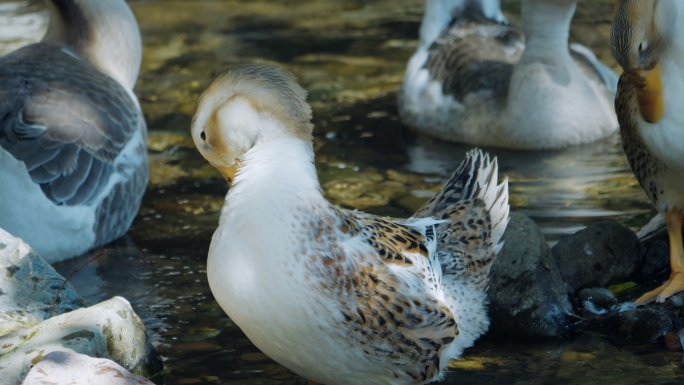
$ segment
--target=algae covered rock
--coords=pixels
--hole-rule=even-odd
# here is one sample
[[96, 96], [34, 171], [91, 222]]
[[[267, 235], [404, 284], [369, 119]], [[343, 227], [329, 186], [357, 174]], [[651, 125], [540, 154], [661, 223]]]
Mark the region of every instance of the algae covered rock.
[[55, 351], [74, 352], [96, 357], [111, 359], [132, 373], [148, 377], [160, 372], [162, 368], [160, 357], [149, 341], [144, 326], [127, 301], [119, 296], [93, 306], [76, 310], [49, 319], [32, 327], [17, 330], [0, 338], [0, 376], [3, 380], [3, 385], [20, 384], [33, 365], [39, 362], [48, 354]]
[[153, 383], [142, 377], [133, 374], [111, 360], [99, 358], [93, 358], [85, 355], [72, 352], [55, 351], [48, 354], [32, 368], [22, 385], [43, 385], [47, 384], [58, 385], [85, 385], [96, 384], [119, 385], [153, 385]]
[[[5, 335], [19, 328], [33, 326], [50, 317], [50, 308], [53, 300], [64, 280], [55, 270], [23, 241], [0, 229], [0, 336]], [[77, 293], [70, 284], [66, 284], [55, 303], [53, 315], [59, 315], [86, 306], [85, 302]]]
[[489, 312], [491, 322], [490, 331], [493, 334], [535, 338], [549, 338], [561, 336], [567, 333], [569, 326], [566, 315], [573, 311], [569, 301], [559, 272], [546, 241], [538, 226], [528, 217], [522, 214], [511, 212], [510, 220], [503, 238], [505, 242], [504, 247], [494, 261], [490, 275], [488, 295], [490, 301]]

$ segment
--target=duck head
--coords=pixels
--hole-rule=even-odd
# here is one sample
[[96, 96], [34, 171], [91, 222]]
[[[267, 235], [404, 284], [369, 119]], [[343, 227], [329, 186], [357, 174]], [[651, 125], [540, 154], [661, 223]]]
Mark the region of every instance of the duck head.
[[306, 92], [297, 84], [294, 75], [277, 68], [263, 64], [234, 65], [220, 72], [199, 98], [191, 128], [192, 138], [203, 157], [219, 170], [229, 184], [233, 183], [236, 174], [239, 170], [244, 155], [257, 144], [284, 137], [297, 137], [311, 146], [313, 126], [310, 122], [312, 115], [311, 109], [306, 102]]
[[60, 47], [83, 59], [114, 78], [128, 90], [132, 90], [138, 75], [142, 58], [142, 46], [139, 28], [134, 15], [124, 0], [46, 0], [50, 13], [50, 21], [47, 31], [41, 43]]
[[633, 83], [636, 88], [641, 115], [646, 122], [655, 123], [661, 119], [664, 109], [660, 63], [663, 55], [669, 47], [674, 34], [674, 30], [677, 23], [677, 6], [674, 2], [680, 0], [617, 0], [616, 5], [616, 12], [611, 32], [612, 50], [613, 55], [625, 72], [624, 78]]

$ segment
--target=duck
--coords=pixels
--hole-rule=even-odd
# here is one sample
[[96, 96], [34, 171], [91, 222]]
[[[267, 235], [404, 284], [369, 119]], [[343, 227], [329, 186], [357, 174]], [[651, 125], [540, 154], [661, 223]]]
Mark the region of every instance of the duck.
[[498, 185], [498, 162], [479, 150], [472, 150], [442, 190], [408, 219], [381, 217], [358, 211], [342, 211], [325, 200], [315, 171], [311, 116], [305, 93], [292, 74], [270, 64], [237, 64], [220, 72], [199, 98], [191, 127], [192, 138], [201, 155], [222, 174], [230, 186], [209, 248], [207, 270], [209, 286], [219, 305], [261, 351], [314, 384], [422, 384], [443, 378], [445, 367], [488, 328], [486, 289], [490, 267], [502, 245], [501, 241], [509, 216], [507, 179]]
[[577, 44], [568, 45], [569, 29], [578, 1], [562, 0], [522, 0], [522, 30], [511, 25], [501, 11], [499, 0], [428, 0], [420, 29], [418, 47], [408, 64], [398, 96], [398, 110], [402, 122], [416, 132], [443, 140], [468, 144], [522, 150], [536, 150], [555, 149], [597, 141], [617, 133], [618, 125], [613, 105], [618, 77], [612, 70], [600, 62], [590, 48]]
[[147, 128], [138, 100], [133, 91], [141, 65], [142, 55], [141, 35], [134, 15], [124, 0], [46, 0], [49, 11], [49, 25], [42, 40], [14, 51], [0, 58], [0, 186], [0, 227], [25, 241], [49, 263], [56, 263], [79, 255], [117, 239], [126, 233], [137, 213], [148, 181]]
[[663, 302], [672, 295], [684, 290], [684, 250], [682, 244], [682, 213], [684, 205], [684, 112], [680, 107], [684, 98], [684, 4], [674, 0], [618, 0], [616, 4], [616, 12], [611, 31], [611, 44], [612, 54], [624, 71], [620, 78], [615, 103], [622, 139], [623, 149], [636, 178], [658, 211], [663, 214], [670, 244], [670, 261], [671, 273], [669, 279], [659, 287], [642, 295], [635, 302], [639, 304], [654, 302]]

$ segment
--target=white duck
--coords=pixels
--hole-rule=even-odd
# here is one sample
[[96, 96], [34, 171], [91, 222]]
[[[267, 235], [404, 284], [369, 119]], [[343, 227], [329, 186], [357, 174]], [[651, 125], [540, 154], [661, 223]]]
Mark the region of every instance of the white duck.
[[421, 384], [442, 378], [444, 368], [487, 329], [486, 290], [489, 269], [499, 249], [508, 218], [507, 181], [497, 186], [497, 164], [479, 151], [472, 151], [443, 189], [408, 220], [383, 218], [357, 211], [350, 212], [338, 210], [324, 199], [316, 174], [312, 144], [311, 110], [305, 100], [306, 94], [292, 76], [267, 65], [234, 66], [220, 73], [199, 99], [191, 134], [200, 153], [225, 176], [231, 185], [209, 251], [207, 271], [210, 287], [218, 303], [258, 348], [278, 362], [317, 384]]
[[399, 110], [402, 121], [417, 131], [445, 140], [480, 145], [519, 149], [551, 149], [595, 141], [613, 134], [618, 128], [613, 103], [618, 77], [599, 61], [589, 49], [576, 43], [568, 47], [569, 28], [578, 1], [564, 0], [522, 0], [523, 32], [509, 25], [500, 8], [499, 0], [427, 0], [427, 9], [421, 26], [419, 47], [409, 62], [399, 96]]
[[636, 302], [645, 303], [654, 301], [663, 302], [673, 294], [684, 290], [684, 250], [682, 240], [682, 213], [684, 209], [684, 113], [681, 106], [684, 101], [684, 5], [681, 0], [619, 0], [617, 4], [615, 19], [611, 33], [613, 55], [625, 71], [621, 77], [615, 104], [621, 129], [624, 150], [637, 179], [659, 212], [663, 212], [670, 242], [670, 255], [671, 277], [663, 285], [639, 298]]
[[148, 178], [145, 122], [133, 90], [140, 69], [142, 48], [139, 28], [133, 15], [124, 0], [47, 0], [50, 12], [50, 23], [46, 34], [41, 42], [24, 47], [0, 58], [0, 197], [0, 227], [23, 239], [49, 262], [61, 261], [118, 238], [128, 230], [139, 208]]

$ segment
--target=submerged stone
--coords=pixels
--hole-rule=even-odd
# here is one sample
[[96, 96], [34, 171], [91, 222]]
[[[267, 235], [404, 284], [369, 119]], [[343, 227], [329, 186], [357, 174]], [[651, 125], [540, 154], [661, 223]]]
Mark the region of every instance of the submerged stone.
[[93, 306], [76, 310], [49, 319], [33, 327], [17, 330], [0, 338], [0, 375], [3, 385], [19, 385], [32, 367], [50, 353], [55, 351], [74, 352], [91, 356], [111, 359], [129, 371], [139, 375], [149, 377], [161, 372], [163, 367], [160, 356], [151, 345], [142, 322], [132, 309], [127, 301], [119, 296]]
[[[50, 317], [50, 310], [53, 300], [64, 280], [55, 270], [23, 241], [0, 229], [0, 295], [0, 337], [17, 329], [35, 325]], [[70, 284], [66, 284], [59, 294], [54, 306], [53, 315], [59, 315], [86, 306], [85, 302], [73, 288]]]
[[567, 333], [569, 325], [566, 316], [572, 309], [564, 288], [562, 280], [548, 245], [538, 226], [529, 217], [512, 211], [504, 237], [505, 245], [494, 261], [490, 275], [488, 295], [490, 301], [489, 312], [491, 322], [490, 333], [517, 337], [544, 338], [558, 337]]
[[92, 358], [86, 355], [76, 353], [69, 351], [55, 351], [48, 354], [30, 370], [22, 385], [85, 385], [96, 384], [119, 385], [154, 385], [150, 381], [140, 376], [131, 373], [127, 370], [111, 360], [99, 358]]

